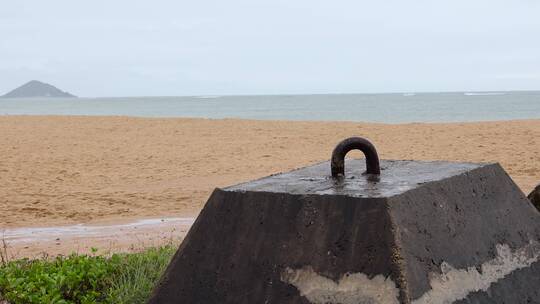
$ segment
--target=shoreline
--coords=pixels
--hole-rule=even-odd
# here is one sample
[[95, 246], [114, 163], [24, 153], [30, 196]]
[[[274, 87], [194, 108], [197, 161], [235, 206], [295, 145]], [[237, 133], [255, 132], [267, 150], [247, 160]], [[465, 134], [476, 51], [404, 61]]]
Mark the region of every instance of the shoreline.
[[376, 122], [366, 121], [344, 120], [329, 120], [279, 119], [249, 118], [227, 117], [218, 118], [210, 117], [201, 117], [191, 116], [187, 117], [169, 116], [147, 116], [125, 115], [95, 115], [91, 114], [87, 115], [73, 114], [4, 114], [0, 113], [0, 119], [7, 118], [14, 118], [18, 117], [23, 118], [78, 118], [87, 119], [89, 118], [108, 119], [163, 120], [176, 120], [227, 121], [261, 122], [298, 123], [309, 123], [322, 124], [326, 123], [349, 124], [359, 124], [380, 125], [389, 126], [412, 125], [462, 125], [466, 124], [503, 123], [536, 122], [540, 121], [540, 118], [527, 118], [515, 119], [497, 120], [451, 121], [422, 121], [400, 122]]
[[0, 245], [4, 246], [10, 260], [19, 258], [28, 257], [67, 255], [72, 253], [83, 254], [91, 254], [93, 247], [105, 254], [117, 252], [135, 252], [150, 246], [178, 243], [183, 239], [197, 217], [183, 217], [181, 218], [155, 218], [141, 219], [112, 224], [83, 224], [43, 227], [19, 228], [12, 228], [0, 229]]

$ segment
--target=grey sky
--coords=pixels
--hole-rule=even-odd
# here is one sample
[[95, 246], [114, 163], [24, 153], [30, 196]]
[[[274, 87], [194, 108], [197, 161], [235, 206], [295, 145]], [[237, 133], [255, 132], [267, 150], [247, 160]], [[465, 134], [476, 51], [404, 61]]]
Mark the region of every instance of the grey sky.
[[540, 1], [458, 0], [361, 1], [273, 0], [184, 1], [88, 0], [2, 0], [0, 7], [0, 95], [31, 79], [45, 81], [80, 96], [120, 96], [242, 94], [317, 93], [484, 90], [514, 90], [540, 89]]

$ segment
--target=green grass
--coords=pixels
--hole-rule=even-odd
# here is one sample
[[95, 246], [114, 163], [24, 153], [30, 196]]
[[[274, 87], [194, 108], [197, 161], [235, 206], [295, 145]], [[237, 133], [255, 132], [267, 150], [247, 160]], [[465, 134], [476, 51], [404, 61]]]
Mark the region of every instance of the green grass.
[[82, 303], [145, 303], [153, 288], [175, 252], [176, 248], [171, 245], [147, 249], [141, 253], [119, 254], [114, 254], [108, 257], [96, 255], [81, 255], [73, 254], [69, 256], [50, 259], [4, 261], [0, 266], [0, 302], [4, 300], [11, 304], [48, 303]]

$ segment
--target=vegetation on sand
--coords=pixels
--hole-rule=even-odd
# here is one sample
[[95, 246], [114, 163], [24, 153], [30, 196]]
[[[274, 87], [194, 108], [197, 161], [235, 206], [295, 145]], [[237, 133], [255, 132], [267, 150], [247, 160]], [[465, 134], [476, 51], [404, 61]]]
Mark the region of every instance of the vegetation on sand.
[[176, 250], [171, 244], [163, 247], [146, 249], [144, 252], [125, 254], [114, 254], [108, 257], [96, 255], [83, 255], [73, 254], [69, 256], [48, 259], [4, 261], [0, 266], [0, 302], [5, 301], [12, 304], [26, 303], [55, 303], [59, 304], [78, 303], [144, 303]]

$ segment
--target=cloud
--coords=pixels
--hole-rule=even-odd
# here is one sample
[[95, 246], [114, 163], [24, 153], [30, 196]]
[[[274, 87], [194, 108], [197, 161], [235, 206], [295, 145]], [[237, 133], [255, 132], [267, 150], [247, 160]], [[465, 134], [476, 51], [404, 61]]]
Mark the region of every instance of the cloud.
[[0, 91], [7, 91], [30, 79], [47, 74], [54, 85], [64, 85], [84, 96], [169, 95], [358, 92], [431, 91], [460, 90], [538, 89], [537, 78], [505, 78], [500, 75], [527, 74], [540, 69], [540, 42], [536, 37], [540, 29], [540, 3], [528, 1], [388, 1], [379, 2], [361, 1], [259, 1], [235, 0], [229, 1], [205, 0], [193, 2], [173, 1], [80, 1], [57, 0], [52, 1], [22, 0], [3, 3], [0, 13], [0, 67], [4, 72], [0, 77]]

